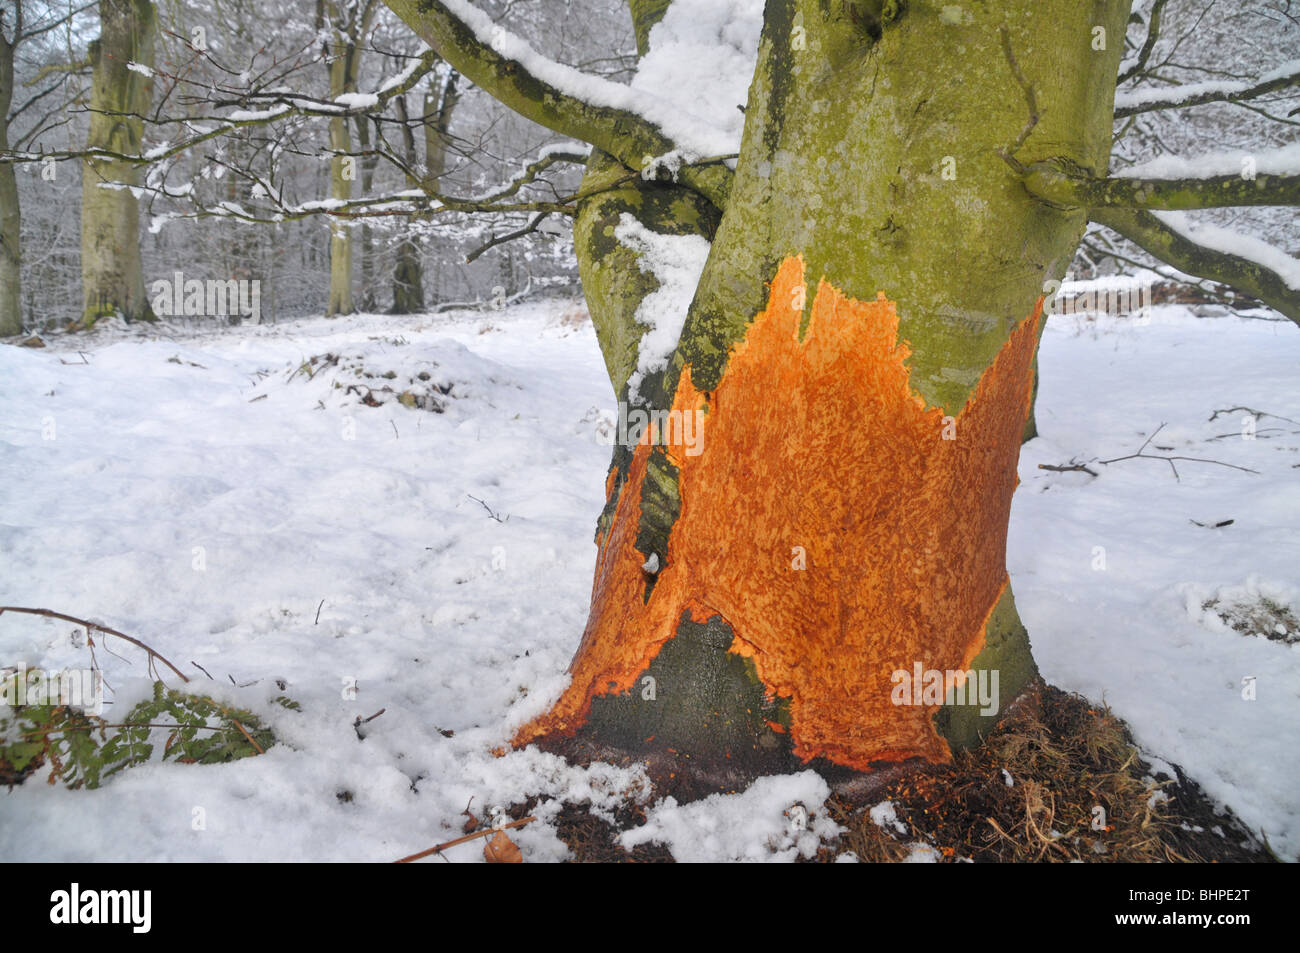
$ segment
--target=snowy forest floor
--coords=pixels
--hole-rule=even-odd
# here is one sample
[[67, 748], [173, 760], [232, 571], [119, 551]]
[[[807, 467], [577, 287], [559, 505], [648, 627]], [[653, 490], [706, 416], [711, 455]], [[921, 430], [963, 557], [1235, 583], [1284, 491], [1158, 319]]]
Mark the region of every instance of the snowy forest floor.
[[[16, 860], [391, 860], [460, 836], [466, 817], [528, 809], [538, 820], [510, 832], [528, 862], [573, 858], [574, 828], [603, 820], [620, 847], [686, 860], [888, 857], [962, 860], [932, 849], [901, 791], [866, 815], [902, 846], [893, 853], [871, 840], [814, 772], [760, 780], [746, 791], [685, 805], [653, 799], [638, 769], [572, 766], [532, 748], [496, 757], [514, 730], [557, 697], [585, 620], [614, 405], [592, 329], [577, 305], [539, 300], [498, 312], [308, 319], [254, 327], [105, 327], [84, 335], [49, 335], [46, 349], [0, 346], [0, 604], [46, 607], [114, 627], [145, 641], [196, 679], [187, 688], [258, 713], [280, 741], [264, 755], [212, 766], [155, 761], [123, 771], [94, 791], [45, 785], [49, 766], [0, 796], [0, 855]], [[1285, 859], [1300, 858], [1300, 630], [1300, 335], [1291, 324], [1168, 306], [1143, 326], [1126, 317], [1054, 316], [1043, 337], [1037, 438], [1023, 448], [1007, 559], [1043, 677], [1124, 719], [1155, 779], [1182, 774]], [[0, 617], [0, 663], [54, 671], [88, 665], [84, 631], [69, 623], [8, 613]], [[109, 638], [96, 656], [111, 687], [105, 717], [126, 712], [151, 691], [143, 654]], [[1044, 835], [1087, 827], [1091, 818], [1060, 813]], [[448, 850], [451, 861], [482, 859], [481, 841]], [[1163, 425], [1144, 453], [1215, 461], [1128, 459]], [[295, 712], [271, 703], [282, 693], [301, 705]], [[796, 802], [809, 811], [807, 824], [790, 822]]]

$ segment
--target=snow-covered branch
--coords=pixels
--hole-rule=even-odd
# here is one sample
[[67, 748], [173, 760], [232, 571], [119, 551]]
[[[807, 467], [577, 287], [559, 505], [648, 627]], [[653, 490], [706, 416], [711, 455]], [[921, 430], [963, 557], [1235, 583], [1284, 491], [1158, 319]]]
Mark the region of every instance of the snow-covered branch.
[[[534, 214], [544, 218], [551, 215], [574, 216], [578, 202], [606, 189], [588, 189], [571, 194], [557, 194], [552, 201], [514, 198], [524, 187], [538, 182], [543, 172], [561, 163], [580, 164], [588, 158], [582, 149], [549, 146], [512, 181], [489, 193], [461, 197], [440, 191], [388, 150], [340, 153], [358, 158], [375, 154], [397, 165], [417, 187], [348, 199], [324, 199], [298, 203], [286, 202], [270, 182], [253, 172], [218, 159], [212, 160], [229, 174], [248, 181], [252, 194], [263, 203], [252, 206], [224, 200], [211, 205], [200, 202], [191, 184], [169, 190], [160, 179], [135, 189], [142, 195], [188, 202], [191, 208], [183, 212], [170, 212], [155, 216], [151, 231], [156, 231], [172, 220], [222, 218], [253, 224], [277, 224], [318, 216], [346, 219], [363, 219], [393, 217], [411, 218], [452, 213], [501, 215]], [[623, 184], [624, 178], [608, 188]]]
[[1300, 325], [1300, 261], [1263, 241], [1210, 225], [1193, 225], [1182, 212], [1157, 213], [1138, 209], [1101, 208], [1090, 211], [1090, 219], [1117, 232], [1157, 258], [1189, 274], [1221, 282], [1262, 301]]
[[649, 159], [680, 151], [689, 157], [678, 173], [678, 181], [705, 196], [719, 208], [725, 207], [733, 172], [716, 158], [732, 152], [733, 143], [706, 123], [695, 121], [667, 100], [568, 67], [542, 56], [523, 40], [505, 30], [465, 0], [386, 0], [388, 6], [469, 80], [521, 115], [561, 134], [587, 142], [608, 153], [633, 170], [643, 168]]
[[1253, 81], [1211, 81], [1184, 84], [1167, 87], [1150, 87], [1116, 93], [1114, 116], [1120, 118], [1152, 111], [1185, 108], [1217, 102], [1244, 102], [1300, 85], [1300, 58], [1287, 62]]

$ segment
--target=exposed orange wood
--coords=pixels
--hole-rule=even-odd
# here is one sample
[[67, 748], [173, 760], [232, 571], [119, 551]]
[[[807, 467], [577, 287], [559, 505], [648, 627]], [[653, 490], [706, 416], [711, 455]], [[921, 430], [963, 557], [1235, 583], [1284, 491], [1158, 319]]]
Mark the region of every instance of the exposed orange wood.
[[[849, 299], [823, 280], [817, 290], [805, 339], [799, 341], [804, 263], [789, 257], [772, 283], [769, 303], [733, 350], [721, 382], [708, 396], [697, 390], [686, 367], [675, 397], [675, 409], [688, 412], [708, 402], [696, 455], [668, 446], [667, 451], [680, 472], [681, 511], [651, 598], [645, 603], [645, 554], [635, 550], [641, 491], [652, 446], [637, 445], [610, 530], [600, 542], [589, 622], [572, 665], [572, 683], [550, 712], [519, 730], [515, 744], [581, 727], [596, 694], [628, 691], [675, 630], [685, 611], [698, 621], [720, 614], [735, 631], [733, 650], [750, 658], [769, 692], [789, 699], [795, 755], [856, 767], [917, 756], [945, 762], [952, 754], [931, 723], [935, 707], [891, 705], [892, 673], [921, 661], [926, 669], [965, 670], [983, 645], [985, 623], [1006, 585], [1005, 542], [1021, 435], [1030, 404], [1032, 368], [1042, 301], [1012, 334], [953, 423], [914, 392], [909, 383], [909, 346], [899, 340], [896, 307], [882, 292], [874, 302]], [[807, 568], [795, 568], [800, 546]]]

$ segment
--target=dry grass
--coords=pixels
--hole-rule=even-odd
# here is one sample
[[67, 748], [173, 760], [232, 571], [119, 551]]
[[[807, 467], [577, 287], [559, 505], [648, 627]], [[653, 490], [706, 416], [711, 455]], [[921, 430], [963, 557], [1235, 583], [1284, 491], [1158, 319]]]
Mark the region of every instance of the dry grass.
[[[840, 846], [866, 861], [897, 861], [910, 854], [910, 843], [928, 844], [949, 860], [1009, 862], [1162, 862], [1270, 860], [1264, 848], [1240, 846], [1250, 837], [1231, 816], [1218, 816], [1193, 784], [1182, 778], [1153, 782], [1123, 723], [1107, 710], [1053, 688], [1045, 688], [1026, 699], [978, 750], [958, 754], [950, 766], [905, 772], [873, 794], [870, 803], [831, 802], [837, 820], [849, 829]], [[881, 829], [868, 816], [871, 803], [890, 800], [908, 833]]]
[[581, 302], [575, 302], [551, 320], [549, 326], [560, 329], [567, 334], [579, 330], [590, 323], [590, 316], [586, 307]]
[[1214, 612], [1233, 630], [1244, 635], [1255, 635], [1286, 644], [1300, 643], [1300, 620], [1291, 608], [1265, 596], [1259, 596], [1255, 601], [1223, 604], [1218, 600], [1211, 600], [1203, 603], [1203, 608]]

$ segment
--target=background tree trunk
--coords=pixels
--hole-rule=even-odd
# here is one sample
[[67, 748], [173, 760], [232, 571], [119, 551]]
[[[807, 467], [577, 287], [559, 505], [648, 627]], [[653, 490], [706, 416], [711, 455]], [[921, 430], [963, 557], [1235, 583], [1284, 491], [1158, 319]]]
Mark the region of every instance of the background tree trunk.
[[[378, 307], [375, 292], [375, 266], [372, 230], [367, 220], [363, 219], [357, 244], [360, 260], [360, 281], [361, 285], [360, 310], [373, 313]], [[354, 117], [360, 149], [363, 154], [360, 159], [362, 195], [370, 195], [372, 190], [377, 160], [376, 154], [365, 154], [372, 150], [368, 116]]]
[[[118, 313], [129, 320], [153, 316], [144, 288], [140, 246], [138, 200], [129, 188], [140, 184], [139, 166], [110, 159], [86, 159], [83, 164], [82, 247], [83, 323], [90, 325], [101, 316]], [[101, 35], [91, 46], [92, 77], [91, 110], [88, 147], [126, 154], [140, 153], [143, 128], [142, 116], [148, 111], [152, 94], [152, 76], [128, 68], [135, 62], [152, 69], [157, 18], [150, 0], [100, 0]]]
[[[330, 218], [330, 284], [326, 315], [352, 314], [355, 310], [352, 289], [352, 233], [345, 218]], [[352, 149], [346, 117], [330, 119], [330, 148], [335, 153], [331, 161], [330, 184], [330, 199], [346, 201], [351, 198], [356, 166], [355, 157], [342, 155]], [[329, 64], [330, 92], [331, 100], [355, 89], [355, 62], [356, 50], [352, 43], [336, 32], [336, 40], [331, 49], [332, 58]]]
[[[455, 70], [447, 68], [441, 80], [434, 80], [423, 98], [422, 124], [425, 152], [424, 175], [422, 181], [408, 180], [409, 185], [437, 191], [446, 168], [450, 122], [459, 98], [459, 77]], [[424, 309], [424, 290], [419, 248], [408, 234], [398, 246], [394, 277], [394, 298], [393, 313], [414, 313]], [[403, 123], [404, 160], [408, 167], [415, 168], [417, 161], [414, 131], [409, 123], [404, 97], [398, 97], [397, 103], [400, 117]]]
[[[0, 336], [20, 334], [22, 328], [21, 287], [21, 217], [15, 165], [11, 163], [0, 163]], [[20, 39], [21, 20], [15, 17], [13, 43], [4, 34], [6, 16], [0, 16], [0, 153], [9, 149], [8, 118], [14, 83], [14, 51]]]
[[432, 86], [425, 95], [423, 121], [425, 148], [425, 168], [424, 187], [433, 190], [439, 190], [447, 164], [450, 123], [455, 109], [460, 99], [459, 76], [455, 70], [448, 69], [440, 84]]
[[[407, 229], [403, 235], [397, 247], [393, 276], [393, 298], [392, 313], [397, 314], [419, 313], [424, 307], [423, 277], [419, 249]], [[405, 95], [400, 95], [395, 100], [397, 113], [401, 126], [403, 145], [403, 162], [410, 168], [415, 168], [418, 162], [414, 132], [411, 126]], [[407, 176], [407, 185], [413, 187], [418, 184], [413, 177]]]

